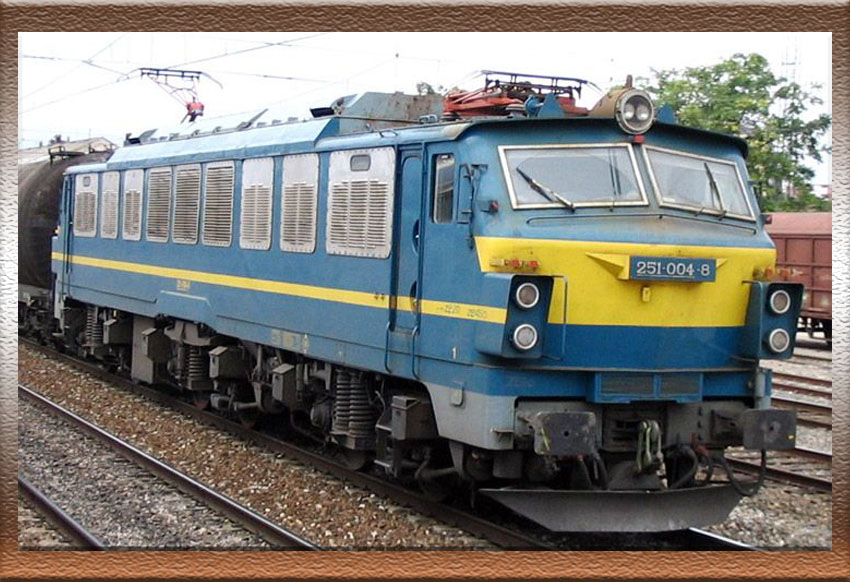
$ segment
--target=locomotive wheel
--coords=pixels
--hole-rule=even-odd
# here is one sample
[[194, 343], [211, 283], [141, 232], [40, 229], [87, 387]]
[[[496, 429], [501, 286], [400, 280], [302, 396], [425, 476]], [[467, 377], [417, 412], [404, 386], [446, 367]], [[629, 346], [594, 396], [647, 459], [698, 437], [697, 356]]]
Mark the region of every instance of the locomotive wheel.
[[196, 408], [202, 411], [207, 410], [210, 406], [210, 392], [204, 391], [193, 391], [192, 394], [193, 403]]
[[257, 425], [260, 419], [260, 414], [257, 410], [254, 409], [250, 410], [243, 410], [238, 412], [238, 416], [239, 420], [243, 427], [250, 429], [254, 429]]
[[441, 503], [447, 500], [454, 490], [455, 478], [447, 477], [432, 479], [425, 479], [417, 478], [417, 485], [422, 492], [429, 500]]
[[359, 471], [367, 467], [371, 461], [371, 457], [367, 451], [342, 448], [340, 448], [343, 465], [350, 470], [355, 471]]

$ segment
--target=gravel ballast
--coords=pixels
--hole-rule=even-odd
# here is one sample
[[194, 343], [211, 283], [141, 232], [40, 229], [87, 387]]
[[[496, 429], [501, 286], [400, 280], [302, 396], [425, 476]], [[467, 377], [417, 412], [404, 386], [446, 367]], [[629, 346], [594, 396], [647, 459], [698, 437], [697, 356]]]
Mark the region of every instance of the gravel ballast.
[[49, 498], [109, 548], [123, 548], [199, 549], [208, 548], [268, 548], [268, 544], [260, 538], [122, 457], [105, 445], [83, 434], [79, 430], [37, 406], [22, 400], [18, 407], [18, 440], [19, 470]]
[[20, 549], [44, 550], [49, 549], [66, 549], [72, 546], [71, 541], [58, 531], [32, 507], [19, 496], [18, 501], [18, 543]]

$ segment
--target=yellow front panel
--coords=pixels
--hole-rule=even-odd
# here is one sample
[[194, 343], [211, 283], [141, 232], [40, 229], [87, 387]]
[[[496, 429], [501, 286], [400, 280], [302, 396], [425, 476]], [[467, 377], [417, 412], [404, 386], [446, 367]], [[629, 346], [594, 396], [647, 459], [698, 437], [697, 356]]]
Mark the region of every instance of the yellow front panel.
[[[744, 325], [750, 286], [745, 282], [753, 279], [755, 269], [774, 268], [776, 254], [773, 248], [740, 248], [507, 238], [475, 237], [480, 268], [485, 272], [517, 272], [556, 277], [549, 314], [549, 323], [564, 323], [564, 298], [566, 294], [566, 323], [584, 325], [605, 325], [679, 327], [731, 327]], [[628, 279], [629, 257], [634, 255], [666, 257], [717, 258], [716, 280], [712, 282], [637, 281]], [[538, 263], [533, 272], [500, 265], [513, 260]]]

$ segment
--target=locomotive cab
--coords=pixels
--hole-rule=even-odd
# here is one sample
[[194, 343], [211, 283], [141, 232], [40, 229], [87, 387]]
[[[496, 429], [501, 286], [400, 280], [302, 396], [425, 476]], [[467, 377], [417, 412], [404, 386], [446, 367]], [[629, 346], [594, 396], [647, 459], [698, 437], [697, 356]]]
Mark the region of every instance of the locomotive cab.
[[[722, 453], [729, 445], [764, 451], [795, 447], [795, 413], [770, 408], [771, 371], [758, 366], [759, 359], [791, 357], [801, 286], [767, 279], [776, 257], [746, 178], [746, 145], [737, 139], [656, 121], [653, 104], [644, 92], [628, 88], [607, 97], [586, 118], [512, 119], [472, 127], [458, 145], [470, 167], [482, 169], [472, 185], [473, 231], [482, 297], [497, 298], [506, 315], [502, 323], [476, 322], [474, 344], [481, 366], [499, 367], [501, 374], [487, 374], [480, 384], [488, 386], [471, 398], [489, 424], [476, 435], [458, 404], [441, 407], [432, 390], [439, 418], [478, 447], [453, 448], [456, 467], [468, 478], [498, 484], [500, 479], [519, 479], [531, 485], [534, 493], [511, 487], [485, 487], [481, 492], [551, 529], [664, 529], [721, 522], [741, 496], [754, 493], [730, 472]], [[728, 485], [707, 485], [706, 475], [726, 468]], [[643, 505], [629, 497], [653, 490]], [[635, 511], [624, 524], [624, 505]]]

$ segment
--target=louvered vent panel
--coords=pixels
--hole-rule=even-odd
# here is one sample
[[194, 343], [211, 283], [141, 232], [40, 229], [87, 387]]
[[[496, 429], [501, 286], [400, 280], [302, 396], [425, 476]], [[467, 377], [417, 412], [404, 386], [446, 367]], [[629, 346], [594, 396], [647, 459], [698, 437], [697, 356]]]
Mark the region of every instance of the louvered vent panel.
[[172, 237], [175, 243], [190, 244], [196, 244], [198, 236], [198, 224], [200, 193], [200, 167], [179, 168], [176, 176], [174, 223]]
[[170, 170], [151, 170], [149, 177], [147, 218], [146, 237], [148, 241], [167, 242], [170, 223], [170, 206], [171, 174]]
[[102, 199], [101, 220], [101, 237], [116, 239], [118, 230], [118, 193], [116, 189], [115, 191], [104, 191]]
[[328, 253], [384, 258], [389, 255], [390, 204], [390, 187], [387, 182], [376, 180], [349, 180], [332, 184], [328, 231]]
[[234, 178], [234, 169], [232, 164], [225, 166], [208, 166], [206, 176], [203, 231], [203, 241], [204, 245], [228, 247], [231, 243], [233, 194]]
[[141, 211], [142, 201], [141, 190], [125, 190], [124, 198], [123, 232], [122, 237], [127, 240], [139, 240], [141, 228]]
[[310, 253], [315, 250], [317, 185], [301, 182], [285, 184], [283, 199], [283, 216], [281, 232], [281, 248], [286, 251]]
[[265, 185], [253, 184], [244, 188], [242, 192], [240, 240], [241, 248], [266, 250], [270, 247], [271, 233], [271, 188]]
[[97, 196], [95, 192], [89, 191], [77, 191], [75, 195], [74, 220], [74, 235], [84, 237], [95, 237]]

